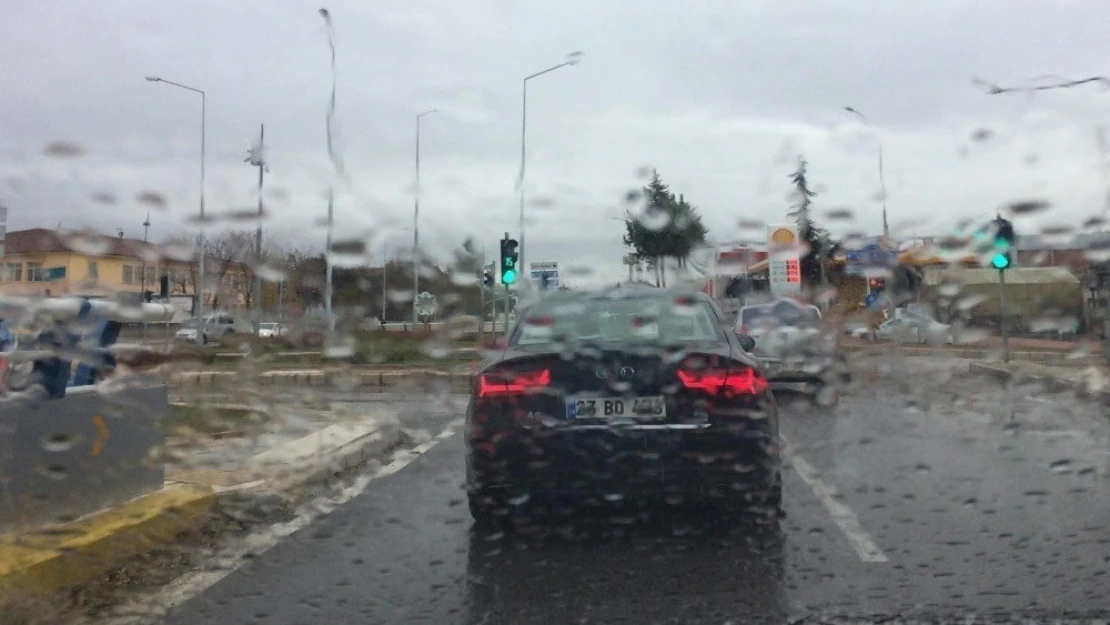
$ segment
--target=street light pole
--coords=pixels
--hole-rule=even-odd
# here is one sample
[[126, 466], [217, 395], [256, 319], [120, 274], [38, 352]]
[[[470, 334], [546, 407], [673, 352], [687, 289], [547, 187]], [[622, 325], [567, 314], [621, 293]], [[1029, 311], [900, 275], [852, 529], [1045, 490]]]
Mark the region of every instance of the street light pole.
[[415, 161], [415, 176], [412, 259], [413, 287], [413, 308], [412, 315], [414, 329], [419, 320], [416, 308], [416, 297], [419, 292], [419, 215], [421, 188], [420, 175], [420, 137], [421, 119], [425, 116], [439, 112], [437, 108], [422, 112], [416, 116]]
[[568, 55], [567, 60], [561, 63], [525, 77], [522, 82], [522, 118], [520, 170], [518, 180], [519, 202], [519, 234], [518, 261], [521, 271], [525, 271], [525, 230], [524, 226], [525, 212], [525, 191], [526, 157], [527, 91], [528, 81], [564, 67], [575, 65], [581, 60], [582, 52], [575, 52]]
[[333, 289], [333, 274], [332, 251], [334, 215], [334, 187], [329, 192], [327, 214], [325, 258], [326, 268], [325, 297], [325, 312], [329, 337], [334, 333], [335, 325], [332, 311]]
[[[885, 182], [883, 148], [881, 140], [876, 134], [876, 139], [878, 143], [878, 166], [882, 207], [883, 232], [885, 237], [889, 237], [889, 229], [887, 213], [887, 195]], [[866, 116], [858, 110], [849, 106], [845, 106], [844, 110], [859, 117], [868, 128], [872, 128]]]
[[151, 82], [159, 82], [200, 94], [201, 98], [200, 181], [200, 190], [199, 209], [200, 215], [199, 236], [198, 269], [196, 303], [194, 309], [197, 317], [203, 317], [205, 280], [205, 250], [206, 246], [204, 229], [205, 225], [206, 135], [206, 94], [203, 90], [157, 77], [150, 76], [145, 79]]

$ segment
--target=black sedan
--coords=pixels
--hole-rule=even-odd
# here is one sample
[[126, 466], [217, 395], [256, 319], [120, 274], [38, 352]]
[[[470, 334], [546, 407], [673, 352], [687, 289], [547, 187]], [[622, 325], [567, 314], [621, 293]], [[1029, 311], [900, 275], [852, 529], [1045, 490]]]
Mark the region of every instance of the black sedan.
[[717, 305], [703, 293], [656, 289], [620, 288], [599, 293], [558, 293], [526, 309], [500, 353], [478, 371], [465, 421], [467, 493], [472, 516], [480, 522], [512, 514], [523, 501], [575, 499], [600, 506], [646, 495], [672, 504], [708, 499], [744, 508], [776, 512], [782, 495], [777, 408], [767, 382], [750, 352], [752, 339], [734, 334]]

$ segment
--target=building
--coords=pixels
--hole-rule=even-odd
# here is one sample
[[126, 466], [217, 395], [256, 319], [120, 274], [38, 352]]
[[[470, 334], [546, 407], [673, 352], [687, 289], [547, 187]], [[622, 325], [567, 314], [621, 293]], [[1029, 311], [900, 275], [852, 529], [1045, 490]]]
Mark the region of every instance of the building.
[[[166, 278], [169, 296], [190, 296], [196, 293], [196, 260], [177, 260], [165, 257], [166, 246], [118, 236], [114, 237], [88, 232], [70, 232], [35, 228], [5, 233], [3, 255], [0, 259], [0, 294], [105, 295], [120, 293], [134, 293], [137, 297], [147, 290], [156, 297], [160, 295], [162, 278]], [[206, 257], [206, 274], [218, 276], [221, 287], [216, 293], [206, 293], [206, 307], [239, 308], [245, 300], [243, 293], [249, 290], [245, 267], [239, 262]]]

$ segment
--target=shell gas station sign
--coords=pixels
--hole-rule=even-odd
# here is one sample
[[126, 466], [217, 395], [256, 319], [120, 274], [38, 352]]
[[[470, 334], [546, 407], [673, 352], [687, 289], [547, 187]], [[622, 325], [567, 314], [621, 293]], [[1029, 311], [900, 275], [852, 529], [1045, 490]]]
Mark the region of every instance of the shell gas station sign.
[[801, 289], [800, 263], [797, 228], [794, 224], [770, 225], [768, 231], [768, 244], [769, 248], [768, 267], [768, 275], [771, 292], [777, 295], [787, 295], [800, 293]]

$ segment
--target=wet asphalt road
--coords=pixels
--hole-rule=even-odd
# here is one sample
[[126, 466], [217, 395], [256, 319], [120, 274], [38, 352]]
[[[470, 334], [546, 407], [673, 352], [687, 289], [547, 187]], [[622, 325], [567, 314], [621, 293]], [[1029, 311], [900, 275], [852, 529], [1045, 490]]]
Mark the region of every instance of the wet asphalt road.
[[[1041, 618], [1110, 616], [1110, 428], [1099, 408], [1066, 395], [1050, 395], [1033, 386], [1012, 390], [1024, 398], [1012, 401], [994, 382], [967, 376], [966, 367], [922, 358], [877, 363], [859, 374], [837, 410], [818, 412], [785, 402], [782, 427], [791, 465], [784, 476], [786, 518], [776, 524], [718, 520], [704, 509], [678, 510], [627, 528], [622, 536], [534, 539], [473, 529], [461, 489], [463, 448], [459, 434], [445, 438], [401, 470], [373, 481], [360, 495], [256, 557], [170, 612], [168, 623], [678, 623], [821, 622], [839, 617], [874, 621], [898, 615], [904, 620], [998, 615]], [[434, 429], [448, 425], [450, 415], [439, 411], [421, 423], [408, 405], [406, 423]]]

